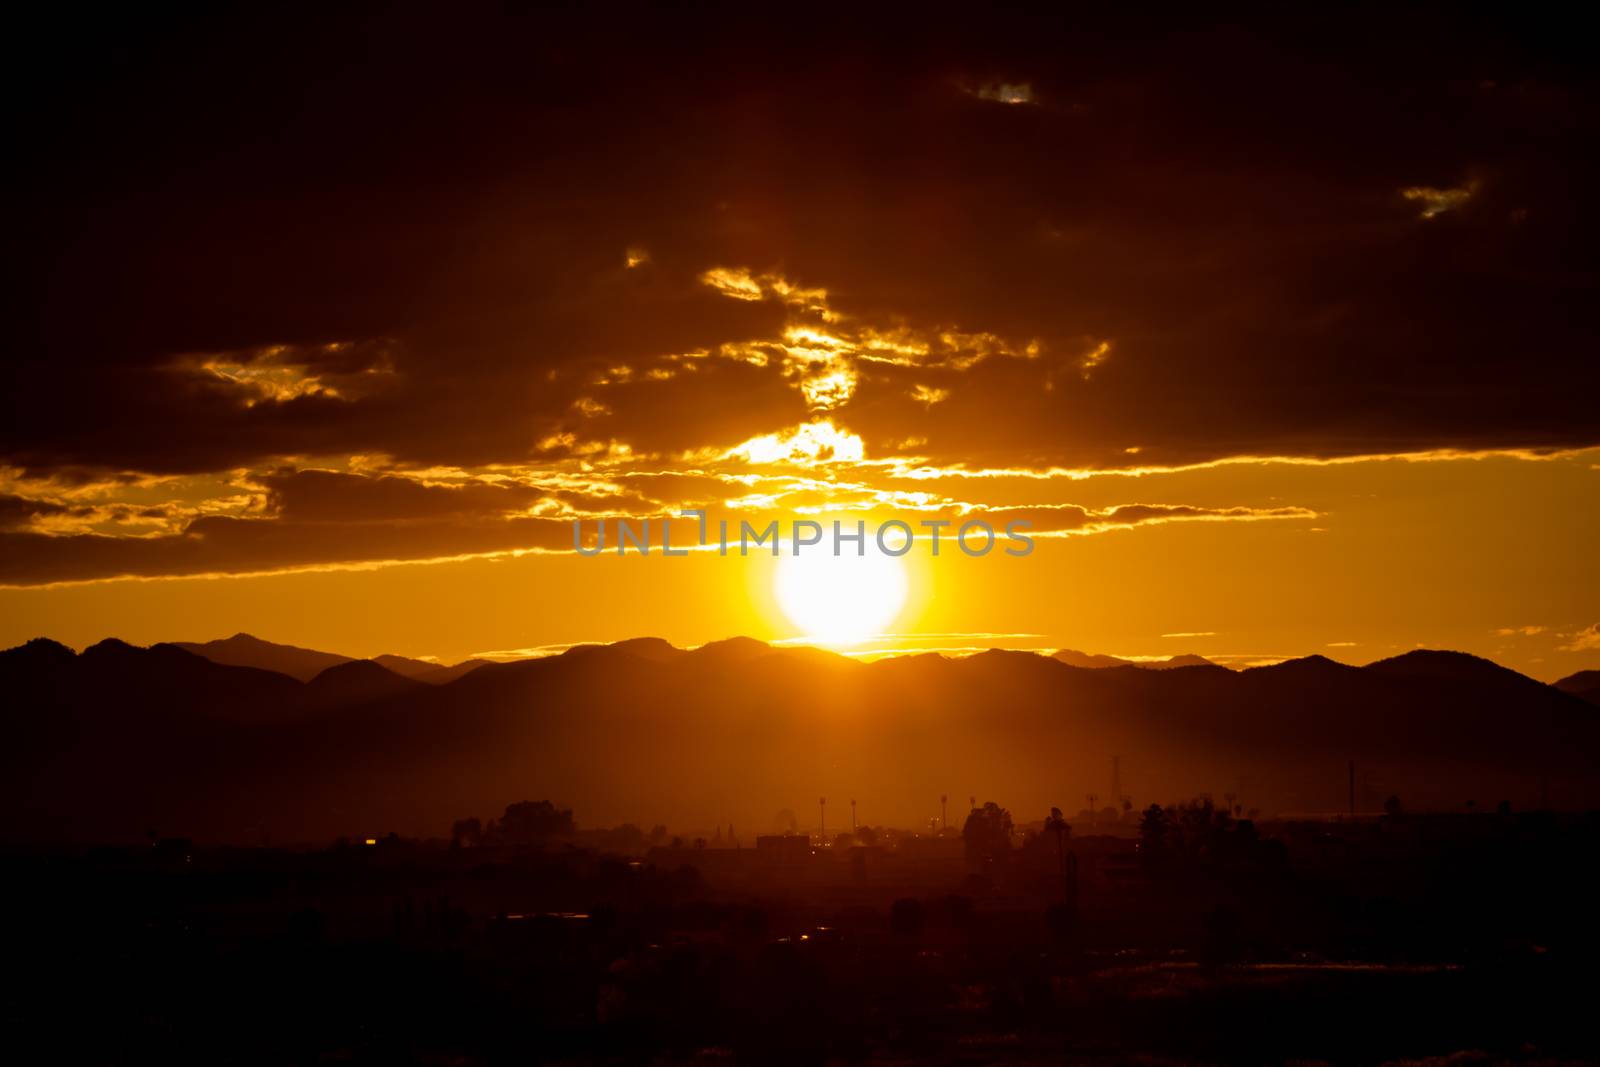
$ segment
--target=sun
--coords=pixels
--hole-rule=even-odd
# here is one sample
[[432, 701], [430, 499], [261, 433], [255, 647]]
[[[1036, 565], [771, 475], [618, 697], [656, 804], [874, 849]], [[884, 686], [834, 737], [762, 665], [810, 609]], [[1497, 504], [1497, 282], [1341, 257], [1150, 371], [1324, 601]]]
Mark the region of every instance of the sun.
[[816, 552], [782, 556], [774, 580], [776, 599], [784, 614], [809, 640], [832, 645], [855, 644], [883, 632], [899, 614], [905, 602], [908, 582], [905, 568], [900, 558], [881, 553], [869, 544], [864, 555], [849, 553], [834, 556], [820, 546]]

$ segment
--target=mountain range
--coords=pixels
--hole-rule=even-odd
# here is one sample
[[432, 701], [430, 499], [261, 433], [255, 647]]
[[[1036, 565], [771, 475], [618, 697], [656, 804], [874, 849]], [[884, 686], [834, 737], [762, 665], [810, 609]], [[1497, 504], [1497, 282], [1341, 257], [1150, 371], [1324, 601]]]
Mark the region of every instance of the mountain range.
[[1128, 666], [1146, 669], [1164, 670], [1182, 667], [1203, 666], [1214, 666], [1211, 661], [1195, 654], [1185, 654], [1158, 660], [1132, 660], [1101, 654], [1092, 654], [1069, 649], [1060, 649], [1053, 654], [1053, 658], [1072, 666], [1089, 669], [1102, 669]]
[[0, 692], [7, 693], [0, 835], [16, 840], [135, 840], [149, 829], [220, 841], [324, 842], [340, 835], [444, 834], [455, 817], [493, 814], [514, 800], [548, 798], [573, 808], [587, 826], [629, 821], [698, 829], [731, 822], [749, 833], [764, 832], [787, 810], [805, 825], [820, 796], [858, 800], [863, 822], [926, 826], [942, 795], [1000, 801], [1026, 820], [1055, 805], [1074, 812], [1090, 793], [1111, 804], [1111, 766], [1118, 756], [1122, 798], [1136, 807], [1207, 793], [1265, 813], [1343, 811], [1355, 763], [1357, 808], [1373, 812], [1392, 794], [1414, 809], [1540, 805], [1588, 807], [1600, 802], [1600, 717], [1580, 676], [1552, 687], [1465, 653], [1421, 650], [1356, 668], [1315, 656], [1237, 672], [1206, 663], [1152, 671], [1131, 666], [1081, 667], [1033, 652], [990, 651], [958, 659], [925, 653], [864, 663], [813, 648], [778, 648], [740, 637], [684, 651], [654, 637], [575, 648], [557, 657], [477, 665], [453, 679], [239, 637], [206, 645], [99, 643], [79, 653], [43, 638], [0, 654]]
[[[330, 667], [353, 661], [353, 657], [266, 641], [246, 633], [239, 633], [229, 638], [203, 642], [172, 642], [178, 647], [217, 663], [271, 670], [308, 682]], [[397, 655], [378, 655], [372, 661], [400, 675], [433, 684], [451, 681], [490, 661], [475, 657], [450, 666]], [[1052, 654], [1054, 658], [1075, 667], [1099, 669], [1129, 666], [1145, 669], [1169, 669], [1177, 667], [1212, 665], [1210, 661], [1198, 655], [1186, 654], [1158, 660], [1134, 660], [1061, 648]], [[643, 645], [629, 644], [640, 655]]]
[[[174, 646], [220, 664], [251, 667], [274, 671], [307, 683], [330, 667], [352, 662], [353, 657], [265, 641], [243, 632], [231, 637], [202, 643], [173, 641]], [[441, 684], [451, 681], [490, 661], [474, 658], [450, 666], [397, 655], [386, 654], [374, 657], [371, 661], [396, 674], [431, 684]]]

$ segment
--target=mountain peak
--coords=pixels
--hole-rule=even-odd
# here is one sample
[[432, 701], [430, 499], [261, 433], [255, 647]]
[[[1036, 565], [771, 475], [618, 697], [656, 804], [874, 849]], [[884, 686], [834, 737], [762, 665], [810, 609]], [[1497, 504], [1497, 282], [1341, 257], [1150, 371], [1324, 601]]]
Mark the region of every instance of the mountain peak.
[[273, 671], [307, 683], [329, 667], [350, 661], [351, 657], [267, 641], [240, 631], [229, 638], [203, 642], [173, 642], [173, 646], [216, 663], [231, 666], [244, 666]]
[[662, 638], [648, 636], [621, 640], [610, 643], [586, 643], [574, 645], [562, 652], [560, 657], [573, 657], [601, 652], [618, 653], [653, 662], [665, 662], [685, 653]]
[[1554, 687], [1569, 692], [1585, 691], [1600, 688], [1600, 670], [1583, 670], [1563, 678], [1553, 683]]
[[93, 655], [98, 656], [121, 655], [144, 650], [116, 637], [107, 637], [86, 648], [83, 652], [85, 656]]
[[382, 654], [371, 657], [371, 661], [394, 673], [406, 677], [419, 678], [442, 670], [446, 665], [395, 654]]
[[75, 652], [69, 647], [52, 639], [43, 637], [37, 637], [28, 640], [23, 644], [4, 651], [9, 652], [17, 652], [26, 650], [33, 654], [77, 656]]
[[379, 699], [420, 689], [424, 684], [398, 674], [371, 660], [351, 660], [328, 667], [307, 683], [307, 688], [319, 698], [335, 700], [342, 703]]
[[713, 659], [725, 662], [738, 662], [747, 661], [771, 652], [773, 647], [764, 642], [745, 636], [736, 636], [730, 638], [709, 642], [694, 649], [691, 654], [701, 659]]
[[1362, 669], [1394, 677], [1425, 678], [1432, 680], [1465, 680], [1495, 678], [1524, 677], [1518, 673], [1484, 658], [1463, 652], [1429, 649], [1416, 649], [1397, 656], [1373, 662]]
[[1307, 656], [1289, 659], [1263, 666], [1248, 668], [1241, 673], [1259, 675], [1280, 675], [1299, 678], [1324, 677], [1358, 671], [1359, 669], [1332, 659], [1320, 654], [1315, 653]]
[[1192, 653], [1173, 656], [1165, 659], [1138, 660], [1122, 658], [1104, 654], [1093, 654], [1071, 649], [1059, 649], [1051, 657], [1070, 666], [1086, 669], [1105, 669], [1121, 667], [1133, 667], [1149, 670], [1162, 670], [1198, 666], [1219, 666], [1204, 658]]
[[1129, 665], [1127, 662], [1111, 656], [1100, 654], [1092, 654], [1072, 649], [1063, 648], [1056, 651], [1051, 657], [1070, 666], [1086, 669], [1103, 669]]
[[50, 665], [66, 666], [76, 660], [77, 655], [71, 648], [51, 639], [41, 637], [31, 639], [23, 644], [0, 652], [0, 661], [20, 666], [29, 665], [36, 667]]
[[1600, 670], [1585, 670], [1572, 674], [1553, 683], [1553, 687], [1592, 704], [1600, 705]]
[[681, 656], [684, 652], [663, 639], [656, 637], [641, 637], [616, 642], [606, 647], [640, 658], [657, 662], [661, 662]]

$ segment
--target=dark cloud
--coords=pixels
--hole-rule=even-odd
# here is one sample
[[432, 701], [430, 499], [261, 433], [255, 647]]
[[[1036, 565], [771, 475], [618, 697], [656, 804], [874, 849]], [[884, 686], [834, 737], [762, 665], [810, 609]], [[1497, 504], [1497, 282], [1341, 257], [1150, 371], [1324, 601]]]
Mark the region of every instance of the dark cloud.
[[31, 585], [125, 577], [158, 577], [209, 574], [243, 574], [296, 568], [361, 564], [374, 561], [426, 560], [465, 555], [537, 550], [571, 550], [571, 522], [536, 518], [501, 519], [491, 522], [449, 518], [386, 523], [356, 522], [296, 522], [209, 516], [191, 522], [182, 533], [140, 538], [85, 534], [50, 536], [34, 533], [0, 533], [0, 585]]
[[[804, 420], [808, 411], [800, 395], [774, 367], [759, 367], [728, 359], [699, 358], [666, 366], [647, 362], [631, 372], [626, 381], [582, 391], [608, 409], [592, 418], [570, 410], [552, 424], [553, 433], [572, 432], [579, 441], [619, 439], [642, 453], [679, 452], [711, 444], [732, 445], [749, 437]], [[570, 449], [556, 449], [546, 454], [565, 454]]]
[[473, 483], [459, 486], [426, 484], [410, 479], [390, 476], [371, 477], [316, 470], [277, 472], [259, 480], [268, 491], [268, 509], [285, 522], [382, 522], [464, 516], [503, 517], [515, 511], [526, 511], [546, 495], [528, 486]]
[[[11, 71], [12, 197], [25, 216], [15, 234], [0, 463], [43, 478], [272, 468], [286, 457], [389, 456], [401, 467], [558, 464], [624, 446], [666, 468], [674, 456], [725, 448], [812, 418], [797, 364], [738, 358], [793, 326], [920, 338], [924, 354], [844, 363], [856, 375], [825, 413], [878, 457], [893, 451], [974, 466], [1181, 464], [1243, 454], [1328, 456], [1451, 448], [1556, 448], [1600, 443], [1595, 292], [1596, 84], [1575, 42], [1541, 20], [1385, 6], [1326, 15], [1267, 10], [1253, 22], [976, 12], [955, 21], [919, 10], [769, 22], [728, 11], [364, 10], [149, 15], [39, 28]], [[444, 497], [396, 484], [338, 500], [307, 477], [274, 483], [283, 522], [308, 507], [437, 520], [441, 508], [499, 507], [479, 489]], [[831, 316], [768, 288], [736, 300], [701, 280], [714, 267], [825, 291]]]
[[7, 494], [0, 494], [0, 531], [24, 530], [36, 517], [65, 513], [67, 508], [59, 504]]

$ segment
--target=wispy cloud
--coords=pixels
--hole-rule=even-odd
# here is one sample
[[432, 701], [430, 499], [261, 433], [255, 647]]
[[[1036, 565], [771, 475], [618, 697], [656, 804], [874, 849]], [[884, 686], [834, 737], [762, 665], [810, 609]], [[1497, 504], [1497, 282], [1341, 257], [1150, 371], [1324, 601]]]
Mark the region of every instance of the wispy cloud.
[[1467, 204], [1472, 198], [1478, 186], [1474, 181], [1462, 186], [1450, 188], [1440, 188], [1429, 186], [1415, 186], [1402, 189], [1401, 194], [1405, 199], [1421, 206], [1420, 218], [1431, 219], [1450, 211], [1457, 210]]
[[1037, 104], [1039, 101], [1031, 84], [1027, 82], [991, 82], [975, 86], [968, 90], [970, 94], [982, 100], [1013, 106]]
[[1570, 642], [1560, 647], [1564, 651], [1575, 652], [1600, 650], [1600, 622], [1588, 626], [1570, 635]]

